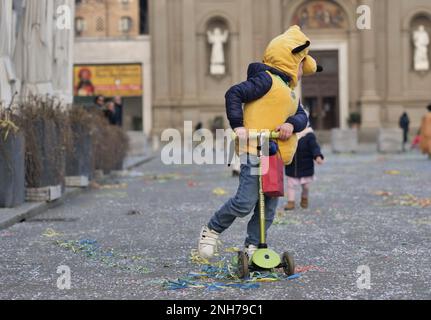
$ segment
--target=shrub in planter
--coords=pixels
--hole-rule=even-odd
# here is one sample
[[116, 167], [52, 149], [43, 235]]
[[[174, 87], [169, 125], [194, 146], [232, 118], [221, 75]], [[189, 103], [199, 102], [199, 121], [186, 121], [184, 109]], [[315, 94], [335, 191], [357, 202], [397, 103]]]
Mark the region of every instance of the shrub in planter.
[[94, 167], [94, 156], [92, 138], [93, 116], [86, 110], [78, 106], [71, 108], [68, 112], [68, 118], [70, 129], [68, 147], [66, 153], [66, 181], [67, 185], [84, 186], [93, 175]]
[[127, 134], [118, 126], [110, 125], [109, 123], [102, 113], [95, 111], [91, 112], [93, 118], [92, 123], [93, 124], [92, 139], [94, 151], [94, 168], [97, 170], [101, 170], [105, 173], [115, 170], [122, 170], [123, 166], [123, 162], [127, 154], [129, 143]]
[[[26, 146], [25, 152], [26, 180], [26, 187], [29, 189], [39, 189], [47, 187], [55, 188], [56, 197], [58, 197], [59, 187], [64, 188], [65, 166], [65, 151], [67, 143], [68, 123], [66, 114], [62, 109], [60, 103], [47, 98], [32, 97], [21, 104], [19, 112], [19, 124], [25, 136]], [[30, 197], [30, 200], [37, 200]], [[34, 190], [30, 190], [31, 195]], [[29, 194], [29, 190], [27, 190], [27, 195]]]
[[24, 136], [14, 122], [14, 118], [9, 112], [3, 111], [0, 114], [0, 207], [4, 207], [8, 208], [18, 206], [24, 202], [25, 198], [25, 172], [24, 161], [25, 155]]
[[361, 123], [361, 114], [357, 112], [351, 112], [348, 119], [348, 124], [350, 128], [354, 129], [358, 129], [360, 127]]

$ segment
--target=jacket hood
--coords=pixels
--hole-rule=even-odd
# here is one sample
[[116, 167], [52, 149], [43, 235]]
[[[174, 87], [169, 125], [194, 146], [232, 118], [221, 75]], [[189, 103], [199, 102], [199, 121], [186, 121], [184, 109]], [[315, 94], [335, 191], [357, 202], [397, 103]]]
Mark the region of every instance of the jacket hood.
[[298, 71], [300, 63], [304, 60], [303, 73], [305, 75], [310, 75], [322, 71], [321, 67], [317, 65], [316, 61], [309, 54], [310, 39], [302, 32], [299, 26], [294, 25], [285, 32], [272, 40], [264, 52], [263, 63], [284, 73], [290, 76], [291, 80], [291, 86], [296, 88], [298, 81]]

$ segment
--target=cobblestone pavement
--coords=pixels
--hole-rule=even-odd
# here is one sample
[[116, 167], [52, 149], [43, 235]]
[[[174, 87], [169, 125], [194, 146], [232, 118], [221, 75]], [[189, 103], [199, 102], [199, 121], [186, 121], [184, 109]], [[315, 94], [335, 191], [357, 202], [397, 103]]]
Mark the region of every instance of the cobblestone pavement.
[[[91, 190], [69, 200], [64, 204], [32, 219], [0, 231], [0, 299], [431, 299], [431, 285], [430, 252], [431, 246], [431, 161], [416, 153], [400, 155], [359, 154], [355, 155], [327, 155], [327, 164], [318, 168], [317, 181], [312, 185], [310, 208], [281, 215], [270, 229], [269, 245], [278, 252], [289, 250], [294, 253], [297, 266], [303, 271], [298, 279], [259, 284], [259, 288], [246, 290], [235, 288], [216, 290], [189, 288], [181, 290], [166, 290], [161, 282], [186, 277], [189, 273], [200, 271], [200, 266], [190, 260], [190, 253], [196, 246], [200, 228], [217, 208], [235, 192], [238, 182], [225, 166], [204, 166], [188, 165], [165, 166], [157, 159], [98, 189]], [[221, 237], [223, 247], [242, 247], [247, 219], [238, 220]], [[67, 265], [71, 271], [71, 290], [57, 289], [57, 267]], [[371, 289], [358, 289], [357, 280], [360, 275], [357, 270], [360, 265], [368, 266], [371, 273]], [[221, 250], [219, 258], [229, 260], [234, 254]], [[218, 187], [221, 195], [213, 194]]]

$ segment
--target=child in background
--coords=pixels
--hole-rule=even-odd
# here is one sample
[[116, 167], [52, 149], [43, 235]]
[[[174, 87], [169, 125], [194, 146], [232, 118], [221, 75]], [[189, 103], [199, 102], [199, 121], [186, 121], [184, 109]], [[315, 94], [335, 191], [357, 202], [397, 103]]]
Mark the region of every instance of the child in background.
[[303, 131], [297, 134], [298, 140], [298, 147], [292, 163], [284, 168], [287, 176], [287, 188], [288, 202], [284, 208], [286, 211], [295, 209], [295, 186], [302, 186], [302, 192], [300, 205], [303, 209], [307, 209], [309, 205], [309, 191], [310, 185], [314, 180], [314, 161], [320, 165], [324, 163], [324, 157], [321, 152], [319, 144], [318, 144], [313, 130], [310, 126]]

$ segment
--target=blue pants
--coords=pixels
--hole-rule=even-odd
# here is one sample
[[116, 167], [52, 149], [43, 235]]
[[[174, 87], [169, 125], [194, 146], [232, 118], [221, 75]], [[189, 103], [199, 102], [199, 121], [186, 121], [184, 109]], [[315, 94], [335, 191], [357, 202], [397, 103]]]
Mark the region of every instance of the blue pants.
[[[239, 186], [236, 195], [225, 203], [214, 215], [209, 222], [208, 227], [216, 232], [221, 233], [231, 226], [236, 218], [243, 218], [251, 213], [254, 208], [254, 213], [248, 224], [247, 231], [247, 237], [245, 241], [246, 246], [250, 244], [257, 246], [260, 242], [259, 209], [259, 175], [251, 175], [251, 170], [256, 171], [258, 167], [256, 163], [256, 157], [247, 160], [247, 164], [242, 164], [239, 180]], [[265, 224], [267, 232], [274, 219], [278, 202], [278, 198], [273, 198], [265, 196]]]

